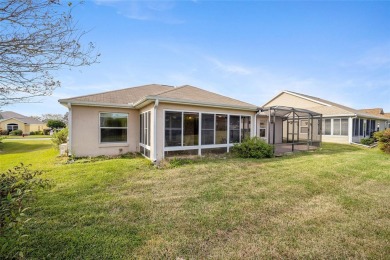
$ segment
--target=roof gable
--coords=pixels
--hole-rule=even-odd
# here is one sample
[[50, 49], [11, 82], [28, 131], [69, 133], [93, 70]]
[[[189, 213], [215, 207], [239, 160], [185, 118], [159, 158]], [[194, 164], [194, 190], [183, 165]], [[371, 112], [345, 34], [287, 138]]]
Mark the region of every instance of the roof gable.
[[14, 112], [12, 111], [2, 111], [4, 112], [0, 112], [0, 120], [3, 121], [10, 119], [14, 119], [24, 123], [27, 124], [46, 124], [34, 118], [25, 116]]
[[212, 104], [228, 105], [233, 106], [252, 107], [256, 108], [255, 105], [238, 100], [212, 92], [196, 87], [188, 85], [183, 85], [185, 86], [178, 87], [172, 90], [168, 91], [162, 93], [157, 95], [159, 97], [175, 99], [180, 100], [186, 100]]
[[[279, 105], [290, 106], [300, 108], [308, 109], [315, 112], [323, 114], [325, 116], [355, 116], [355, 115], [363, 117], [370, 118], [385, 119], [384, 115], [377, 114], [375, 115], [371, 114], [345, 106], [340, 104], [323, 99], [295, 92], [285, 90], [283, 91], [265, 105], [267, 106], [274, 105]], [[290, 101], [286, 98], [286, 94], [294, 98], [300, 98], [309, 102], [303, 102], [305, 107], [300, 107], [299, 105], [288, 103], [292, 101]], [[313, 106], [309, 107], [310, 101]], [[277, 104], [279, 100], [280, 104]]]

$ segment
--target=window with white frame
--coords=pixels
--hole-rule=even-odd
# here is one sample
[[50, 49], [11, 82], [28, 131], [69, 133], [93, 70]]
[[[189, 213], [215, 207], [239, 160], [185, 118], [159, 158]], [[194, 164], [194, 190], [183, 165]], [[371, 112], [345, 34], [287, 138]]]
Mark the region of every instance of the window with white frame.
[[166, 147], [175, 146], [182, 146], [182, 112], [165, 111], [165, 145]]
[[266, 138], [266, 133], [267, 119], [263, 118], [258, 119], [260, 120], [259, 125], [259, 137], [264, 138]]
[[123, 142], [127, 142], [127, 128], [128, 114], [124, 113], [100, 113], [100, 142], [102, 143]]
[[323, 125], [322, 129], [323, 133], [321, 134], [326, 135], [331, 135], [331, 119], [326, 119], [324, 120], [323, 121]]
[[309, 131], [309, 125], [308, 120], [300, 120], [300, 133], [303, 134], [307, 134]]
[[228, 125], [228, 115], [224, 114], [216, 114], [215, 121], [216, 128], [215, 137], [215, 143], [218, 144], [227, 144]]
[[333, 135], [340, 135], [344, 136], [348, 135], [348, 119], [333, 119]]
[[18, 130], [18, 124], [10, 123], [12, 124], [7, 124], [7, 128], [8, 132], [15, 131], [13, 130]]
[[201, 133], [201, 144], [203, 145], [207, 145], [214, 144], [215, 132], [215, 115], [213, 114], [209, 114], [203, 113], [201, 117], [202, 118], [201, 123], [202, 130]]
[[208, 113], [188, 112], [165, 111], [165, 147], [191, 146], [206, 145], [215, 145], [219, 146], [224, 144], [228, 145], [228, 139], [230, 144], [241, 142], [245, 137], [250, 137], [251, 131], [251, 117], [249, 116], [232, 115]]
[[142, 113], [140, 115], [140, 152], [145, 155], [145, 156], [150, 157], [150, 151], [151, 123], [151, 113], [152, 112], [149, 111]]

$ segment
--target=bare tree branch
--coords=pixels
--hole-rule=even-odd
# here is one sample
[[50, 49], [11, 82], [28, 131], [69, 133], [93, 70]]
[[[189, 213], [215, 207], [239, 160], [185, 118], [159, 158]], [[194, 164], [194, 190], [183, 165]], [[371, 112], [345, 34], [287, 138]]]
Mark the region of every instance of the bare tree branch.
[[0, 107], [9, 104], [28, 101], [33, 97], [51, 95], [55, 88], [60, 87], [61, 83], [52, 76], [51, 72], [59, 69], [86, 66], [97, 62], [99, 56], [93, 43], [89, 43], [85, 46], [82, 45], [82, 39], [87, 32], [78, 29], [72, 17], [73, 6], [71, 2], [65, 4], [58, 0], [0, 0]]

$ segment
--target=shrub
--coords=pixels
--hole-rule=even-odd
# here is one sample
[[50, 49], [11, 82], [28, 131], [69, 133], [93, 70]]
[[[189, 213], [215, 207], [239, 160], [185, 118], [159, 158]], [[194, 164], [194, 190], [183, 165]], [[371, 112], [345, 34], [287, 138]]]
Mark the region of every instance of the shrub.
[[8, 135], [9, 133], [9, 131], [7, 130], [0, 130], [0, 135]]
[[268, 144], [262, 139], [257, 137], [256, 137], [245, 139], [242, 143], [236, 144], [233, 146], [231, 150], [232, 154], [238, 157], [243, 158], [269, 158], [273, 156], [273, 151], [272, 146]]
[[361, 144], [366, 145], [370, 145], [374, 143], [375, 141], [375, 139], [373, 138], [364, 138], [360, 140]]
[[24, 225], [28, 220], [25, 215], [27, 209], [26, 204], [29, 201], [35, 198], [35, 192], [40, 188], [44, 188], [49, 186], [48, 180], [44, 180], [36, 177], [42, 174], [42, 171], [34, 171], [29, 169], [30, 165], [26, 166], [21, 164], [0, 174], [0, 234], [4, 239], [2, 247], [0, 249], [0, 254], [8, 258], [16, 258], [15, 254], [21, 256], [21, 252], [18, 251], [24, 237], [23, 233]]
[[68, 132], [68, 128], [65, 128], [60, 131], [54, 133], [52, 137], [52, 141], [56, 148], [58, 149], [59, 145], [65, 143], [67, 143]]
[[35, 131], [32, 131], [28, 134], [32, 135], [35, 135]]
[[14, 130], [10, 132], [9, 135], [20, 136], [24, 133], [23, 132], [22, 130]]
[[390, 128], [383, 131], [377, 132], [374, 135], [376, 139], [377, 139], [379, 144], [379, 148], [383, 151], [387, 153], [390, 153]]
[[52, 129], [44, 129], [43, 131], [43, 135], [49, 135], [51, 130]]
[[63, 121], [59, 120], [54, 120], [50, 119], [49, 121], [48, 119], [47, 125], [48, 127], [57, 129], [60, 128], [65, 128], [66, 126], [66, 125]]

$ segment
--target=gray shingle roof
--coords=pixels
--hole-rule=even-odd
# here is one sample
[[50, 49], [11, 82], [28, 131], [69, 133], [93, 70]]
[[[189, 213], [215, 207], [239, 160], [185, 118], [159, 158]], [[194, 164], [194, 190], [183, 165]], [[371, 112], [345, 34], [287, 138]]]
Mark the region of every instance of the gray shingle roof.
[[25, 116], [11, 111], [2, 111], [4, 112], [0, 112], [0, 119], [1, 121], [13, 118], [17, 119], [21, 121], [26, 124], [44, 124], [44, 123], [34, 118]]
[[75, 97], [64, 99], [58, 100], [62, 103], [65, 103], [69, 101], [78, 102], [103, 103], [101, 104], [130, 104], [134, 103], [138, 101], [144, 97], [150, 95], [155, 95], [168, 90], [174, 89], [174, 87], [165, 85], [151, 84], [147, 85], [122, 89], [94, 94]]
[[161, 98], [162, 101], [170, 99], [174, 100], [178, 103], [182, 102], [185, 103], [200, 103], [218, 106], [229, 106], [250, 108], [256, 110], [257, 106], [241, 101], [192, 86], [187, 85], [179, 87], [153, 84], [152, 85], [148, 85], [111, 91], [107, 92], [59, 100], [60, 103], [83, 103], [87, 104], [91, 103], [98, 104], [111, 104], [116, 105], [133, 104], [148, 98]]

